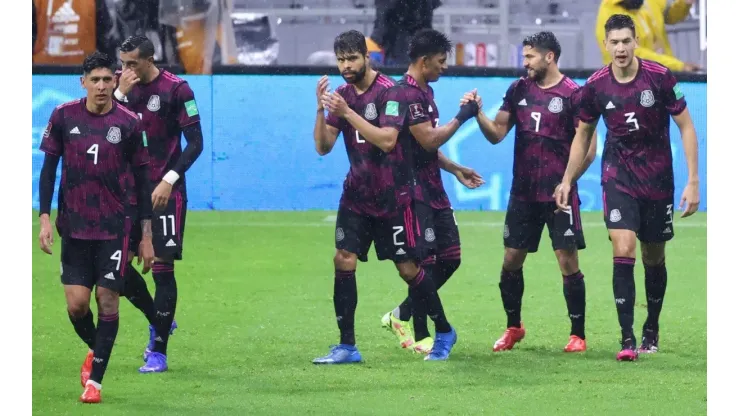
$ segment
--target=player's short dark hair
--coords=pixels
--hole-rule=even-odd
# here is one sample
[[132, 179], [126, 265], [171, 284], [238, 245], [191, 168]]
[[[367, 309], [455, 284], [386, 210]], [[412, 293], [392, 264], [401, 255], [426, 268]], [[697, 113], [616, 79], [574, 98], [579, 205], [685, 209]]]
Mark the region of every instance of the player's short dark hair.
[[115, 71], [116, 63], [111, 57], [106, 54], [99, 51], [96, 51], [86, 57], [82, 65], [84, 74], [88, 74], [96, 69], [103, 68], [111, 70], [112, 72]]
[[561, 47], [555, 35], [549, 31], [544, 31], [525, 37], [522, 43], [522, 46], [526, 46], [546, 52], [553, 52], [555, 57], [555, 62], [557, 63], [561, 54]]
[[351, 30], [340, 33], [334, 40], [334, 52], [336, 56], [359, 53], [364, 57], [367, 53], [368, 49], [365, 37], [362, 33], [356, 30]]
[[636, 32], [635, 25], [633, 20], [630, 16], [622, 14], [615, 14], [610, 16], [605, 24], [604, 28], [607, 35], [610, 31], [624, 29], [630, 29], [634, 37], [636, 36]]
[[121, 44], [120, 49], [121, 52], [128, 53], [133, 51], [137, 49], [139, 50], [139, 58], [145, 58], [153, 57], [155, 52], [153, 43], [151, 41], [148, 37], [141, 35], [134, 35], [129, 37]]
[[414, 34], [410, 42], [408, 50], [408, 55], [412, 62], [413, 62], [422, 57], [426, 57], [441, 54], [448, 54], [452, 49], [452, 45], [450, 40], [444, 33], [431, 29], [422, 29]]

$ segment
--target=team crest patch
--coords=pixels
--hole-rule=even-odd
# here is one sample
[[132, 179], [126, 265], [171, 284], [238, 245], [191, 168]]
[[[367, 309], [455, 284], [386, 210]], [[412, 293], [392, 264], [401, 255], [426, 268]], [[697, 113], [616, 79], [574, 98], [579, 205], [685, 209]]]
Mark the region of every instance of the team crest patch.
[[548, 110], [552, 113], [560, 113], [563, 109], [563, 102], [562, 98], [558, 97], [553, 97], [548, 106]]
[[160, 107], [160, 97], [157, 95], [152, 95], [149, 100], [147, 105], [147, 109], [153, 112], [159, 111]]
[[651, 107], [655, 104], [655, 99], [652, 91], [650, 90], [645, 90], [641, 92], [640, 100], [640, 104], [644, 107]]
[[620, 209], [615, 209], [611, 210], [609, 218], [611, 222], [615, 223], [620, 221], [622, 219], [621, 212], [618, 210]]
[[337, 242], [338, 242], [342, 241], [345, 237], [345, 235], [342, 228], [341, 227], [336, 229], [335, 237]]
[[367, 120], [373, 120], [377, 118], [378, 114], [374, 103], [369, 103], [365, 108], [364, 114], [364, 118]]
[[425, 231], [425, 240], [428, 242], [433, 242], [435, 239], [435, 233], [433, 229], [431, 228], [427, 228]]
[[116, 144], [120, 142], [121, 140], [121, 132], [119, 128], [114, 126], [115, 127], [110, 127], [110, 128], [107, 134], [106, 139], [111, 143]]
[[504, 229], [503, 236], [504, 238], [508, 238], [510, 235], [510, 233], [508, 225], [504, 225]]
[[416, 103], [409, 105], [410, 112], [412, 119], [415, 119], [423, 116], [423, 108], [421, 103]]

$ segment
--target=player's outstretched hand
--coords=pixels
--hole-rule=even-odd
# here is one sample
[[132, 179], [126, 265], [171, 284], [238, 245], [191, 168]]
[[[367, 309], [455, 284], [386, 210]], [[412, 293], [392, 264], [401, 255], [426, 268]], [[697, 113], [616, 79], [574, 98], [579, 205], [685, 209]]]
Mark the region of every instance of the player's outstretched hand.
[[168, 203], [171, 193], [172, 189], [172, 185], [165, 181], [161, 181], [155, 188], [152, 194], [152, 207], [155, 212], [159, 212], [165, 209]]
[[126, 67], [122, 72], [119, 78], [119, 85], [118, 89], [126, 96], [131, 90], [140, 80], [134, 71]]
[[325, 108], [332, 114], [339, 117], [343, 117], [349, 112], [349, 108], [344, 98], [337, 92], [335, 91], [329, 94], [325, 94], [322, 99], [322, 103]]
[[479, 187], [485, 183], [481, 175], [474, 170], [470, 168], [466, 167], [462, 167], [454, 173], [459, 182], [465, 186], [470, 189], [474, 189]]
[[568, 212], [571, 208], [568, 202], [571, 190], [570, 184], [564, 183], [560, 183], [556, 188], [554, 192], [553, 197], [557, 206], [556, 213], [561, 211]]
[[317, 99], [317, 103], [320, 108], [323, 108], [322, 99], [324, 95], [328, 92], [330, 85], [328, 76], [324, 75], [319, 80], [317, 84], [316, 93]]
[[46, 253], [50, 255], [52, 254], [51, 247], [53, 244], [53, 233], [51, 224], [48, 215], [41, 215], [41, 229], [39, 237], [40, 246], [42, 250]]
[[483, 105], [481, 96], [477, 95], [477, 89], [465, 93], [463, 97], [460, 101], [460, 106], [464, 105], [470, 101], [474, 101], [478, 104], [479, 110]]
[[685, 188], [679, 205], [679, 209], [684, 209], [684, 212], [682, 213], [681, 218], [689, 217], [695, 213], [698, 209], [700, 201], [699, 194], [699, 189], [698, 184], [693, 183], [689, 183]]
[[143, 238], [139, 245], [137, 265], [141, 265], [143, 260], [144, 265], [142, 269], [142, 274], [147, 274], [150, 270], [155, 257], [154, 252], [153, 246], [151, 238]]

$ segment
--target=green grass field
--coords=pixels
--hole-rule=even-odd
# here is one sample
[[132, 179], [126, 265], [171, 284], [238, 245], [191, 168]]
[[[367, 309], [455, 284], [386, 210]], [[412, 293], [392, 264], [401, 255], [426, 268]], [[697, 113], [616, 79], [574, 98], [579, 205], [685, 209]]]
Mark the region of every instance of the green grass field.
[[[372, 260], [357, 267], [359, 302], [356, 319], [357, 340], [365, 362], [354, 366], [312, 366], [311, 361], [339, 341], [332, 305], [334, 234], [331, 211], [269, 213], [189, 212], [187, 227], [185, 260], [177, 264], [179, 298], [176, 316], [180, 328], [170, 340], [168, 373], [142, 375], [137, 372], [148, 336], [146, 319], [124, 299], [121, 303], [121, 326], [105, 380], [102, 405], [80, 405], [79, 368], [87, 351], [68, 321], [59, 274], [59, 239], [50, 258], [33, 245], [33, 412], [42, 415], [82, 414], [223, 415], [227, 414], [292, 415], [369, 414], [626, 415], [706, 415], [706, 289], [706, 214], [677, 220], [676, 236], [667, 249], [669, 283], [661, 321], [661, 352], [632, 363], [616, 363], [619, 333], [612, 293], [611, 247], [599, 212], [582, 215], [588, 248], [581, 252], [581, 267], [586, 277], [588, 353], [570, 356], [561, 352], [570, 332], [559, 272], [545, 233], [538, 253], [531, 255], [525, 265], [525, 297], [522, 310], [528, 337], [512, 351], [494, 354], [490, 347], [506, 326], [498, 286], [501, 262], [503, 213], [458, 212], [463, 246], [462, 266], [441, 292], [447, 315], [460, 334], [448, 362], [423, 362], [422, 357], [400, 348], [393, 336], [380, 327], [380, 317], [400, 302], [407, 292], [392, 263]], [[643, 268], [639, 262], [636, 269], [637, 297], [635, 328], [639, 331], [646, 316]], [[34, 213], [34, 242], [39, 231]]]

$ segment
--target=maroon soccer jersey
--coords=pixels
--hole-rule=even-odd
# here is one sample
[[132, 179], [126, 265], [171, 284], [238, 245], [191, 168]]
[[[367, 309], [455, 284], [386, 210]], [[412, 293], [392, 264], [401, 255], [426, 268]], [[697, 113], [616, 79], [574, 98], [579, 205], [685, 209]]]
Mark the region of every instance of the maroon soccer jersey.
[[58, 198], [59, 209], [56, 222], [60, 236], [88, 240], [109, 240], [117, 238], [124, 234], [124, 211], [127, 195], [127, 178], [130, 168], [150, 163], [139, 120], [135, 114], [115, 102], [110, 112], [100, 115], [89, 112], [85, 106], [86, 98], [59, 105], [53, 112], [39, 148], [44, 152], [62, 157], [62, 175]]
[[[387, 153], [365, 140], [359, 132], [346, 120], [330, 114], [327, 117], [327, 124], [341, 130], [350, 163], [350, 169], [344, 182], [340, 205], [359, 214], [377, 217], [387, 217], [397, 214], [401, 208], [410, 204], [408, 169], [402, 150], [399, 146]], [[351, 109], [375, 126], [379, 126], [385, 93], [395, 85], [395, 81], [379, 72], [366, 91], [359, 94], [352, 84], [344, 84], [336, 90], [345, 100]]]
[[[161, 68], [159, 75], [147, 84], [136, 84], [126, 97], [127, 101], [122, 104], [135, 113], [142, 119], [142, 125], [148, 141], [151, 161], [150, 174], [151, 180], [155, 186], [161, 181], [165, 174], [174, 167], [182, 153], [181, 137], [183, 128], [200, 121], [200, 117], [193, 92], [186, 81]], [[184, 173], [173, 187], [173, 192], [181, 192], [186, 199], [186, 183]]]
[[515, 199], [528, 202], [551, 202], [554, 189], [561, 180], [567, 166], [571, 146], [577, 124], [577, 95], [578, 85], [564, 75], [560, 82], [549, 88], [543, 89], [532, 79], [524, 77], [512, 83], [505, 94], [500, 111], [509, 112], [515, 128], [515, 145], [512, 184], [510, 194]]
[[387, 102], [396, 110], [395, 114], [389, 114], [387, 106], [381, 121], [381, 127], [391, 126], [399, 131], [398, 141], [406, 151], [410, 153], [415, 176], [420, 188], [415, 194], [418, 199], [422, 200], [435, 209], [443, 209], [451, 206], [443, 185], [437, 151], [430, 152], [424, 149], [410, 131], [410, 127], [425, 122], [430, 122], [435, 129], [439, 123], [439, 113], [434, 98], [434, 92], [431, 86], [427, 86], [427, 91], [422, 90], [410, 75], [405, 74], [399, 85], [387, 94]]
[[669, 131], [671, 115], [679, 115], [686, 107], [686, 101], [677, 84], [677, 80], [667, 68], [655, 62], [638, 59], [639, 64], [636, 76], [632, 81], [623, 84], [616, 81], [610, 65], [599, 70], [590, 77], [583, 89], [581, 108], [579, 114], [580, 119], [589, 123], [595, 122], [603, 115], [607, 130], [607, 137], [602, 159], [602, 184], [613, 183], [617, 189], [636, 198], [656, 200], [672, 197], [674, 193], [674, 178]]

